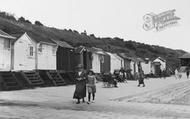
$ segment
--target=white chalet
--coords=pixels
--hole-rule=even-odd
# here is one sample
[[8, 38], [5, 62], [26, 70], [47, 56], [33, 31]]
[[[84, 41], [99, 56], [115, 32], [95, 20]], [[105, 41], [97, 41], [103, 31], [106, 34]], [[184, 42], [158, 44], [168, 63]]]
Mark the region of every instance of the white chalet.
[[145, 58], [141, 63], [142, 70], [144, 71], [144, 74], [151, 74], [151, 64], [152, 62], [148, 59], [150, 58]]
[[10, 36], [12, 35], [10, 35], [6, 33], [1, 30], [0, 31], [0, 71], [10, 71], [12, 67], [11, 58], [11, 43], [15, 41], [14, 40], [17, 38]]
[[56, 58], [57, 44], [55, 43], [50, 39], [43, 37], [38, 37], [38, 36], [27, 33], [25, 33], [18, 37], [18, 39], [14, 42], [13, 46], [14, 50], [13, 55], [13, 64], [14, 68], [13, 69], [17, 71], [20, 70], [55, 70], [56, 68]]
[[114, 70], [121, 70], [119, 69], [124, 68], [124, 59], [119, 56], [116, 54], [106, 52], [109, 56], [110, 54], [110, 72], [113, 73], [114, 73]]
[[165, 70], [166, 68], [166, 60], [162, 59], [164, 58], [159, 57], [157, 58], [152, 62], [152, 66], [151, 69], [153, 74], [159, 74], [159, 72]]

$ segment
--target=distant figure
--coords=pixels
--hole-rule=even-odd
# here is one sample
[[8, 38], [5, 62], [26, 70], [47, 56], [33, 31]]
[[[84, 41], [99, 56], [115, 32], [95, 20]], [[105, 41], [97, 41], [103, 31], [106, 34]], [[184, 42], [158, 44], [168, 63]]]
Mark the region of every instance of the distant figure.
[[144, 73], [145, 72], [142, 71], [138, 72], [137, 76], [138, 78], [138, 82], [139, 80], [138, 88], [142, 83], [144, 88], [145, 87], [144, 78]]
[[114, 76], [113, 74], [112, 80], [113, 86], [117, 88], [118, 87], [117, 84], [118, 80], [120, 79], [119, 74], [119, 72], [118, 71], [114, 71]]
[[165, 68], [162, 72], [162, 77], [165, 79], [167, 75], [167, 70]]
[[87, 84], [88, 96], [88, 102], [86, 103], [90, 104], [91, 100], [91, 93], [92, 95], [92, 101], [93, 103], [95, 99], [96, 87], [95, 82], [96, 84], [96, 78], [93, 71], [90, 70], [88, 73], [87, 79], [87, 83], [86, 86]]
[[186, 71], [187, 79], [189, 79], [189, 73], [190, 75], [189, 69]]
[[76, 86], [73, 98], [76, 99], [77, 99], [77, 104], [81, 103], [80, 102], [80, 99], [83, 99], [83, 102], [85, 102], [84, 98], [86, 97], [86, 73], [83, 69], [83, 66], [82, 65], [78, 65], [76, 70], [77, 70], [76, 82]]
[[121, 82], [123, 82], [127, 83], [126, 72], [126, 71], [122, 66], [120, 70], [121, 75], [121, 79], [122, 77]]
[[179, 73], [177, 68], [175, 71], [175, 78], [178, 79], [179, 77]]

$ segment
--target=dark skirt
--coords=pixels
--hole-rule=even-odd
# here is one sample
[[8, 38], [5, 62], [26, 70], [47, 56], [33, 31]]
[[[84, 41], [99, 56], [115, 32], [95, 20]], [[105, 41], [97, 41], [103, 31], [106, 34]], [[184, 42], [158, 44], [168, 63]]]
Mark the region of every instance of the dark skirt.
[[85, 97], [86, 97], [86, 82], [84, 81], [77, 81], [76, 83], [76, 87], [73, 98], [76, 99], [81, 99]]
[[144, 79], [139, 79], [138, 82], [139, 80], [139, 84], [144, 84]]

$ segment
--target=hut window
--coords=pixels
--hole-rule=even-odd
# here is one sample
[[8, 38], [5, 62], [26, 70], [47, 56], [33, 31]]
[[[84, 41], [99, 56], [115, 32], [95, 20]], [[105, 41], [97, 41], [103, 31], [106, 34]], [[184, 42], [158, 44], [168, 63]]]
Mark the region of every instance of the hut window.
[[4, 49], [10, 49], [10, 40], [4, 40]]
[[29, 46], [29, 56], [34, 56], [34, 50], [33, 46]]
[[54, 46], [52, 48], [52, 54], [55, 55], [56, 55], [57, 48], [58, 47]]
[[42, 44], [40, 44], [38, 48], [38, 52], [40, 52], [41, 54], [42, 50]]

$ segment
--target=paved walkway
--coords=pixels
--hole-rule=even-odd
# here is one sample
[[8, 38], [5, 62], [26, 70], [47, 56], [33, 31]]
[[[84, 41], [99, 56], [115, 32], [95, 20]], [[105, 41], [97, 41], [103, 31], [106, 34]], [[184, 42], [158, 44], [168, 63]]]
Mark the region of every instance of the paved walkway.
[[0, 92], [0, 119], [11, 119], [9, 118], [28, 119], [98, 119], [102, 118], [109, 119], [156, 119], [164, 118], [169, 119], [187, 118], [186, 119], [190, 118], [190, 107], [188, 106], [189, 102], [189, 87], [190, 81], [184, 78], [180, 80], [176, 80], [173, 76], [165, 79], [150, 79], [145, 81], [147, 87], [137, 87], [137, 81], [129, 81], [126, 84], [122, 83], [119, 84], [119, 88], [103, 88], [102, 83], [98, 83], [97, 86], [96, 102], [89, 105], [85, 103], [77, 104], [72, 98], [75, 87], [73, 86], [54, 87], [44, 88], [40, 88], [29, 90], [14, 91], [4, 92]]

